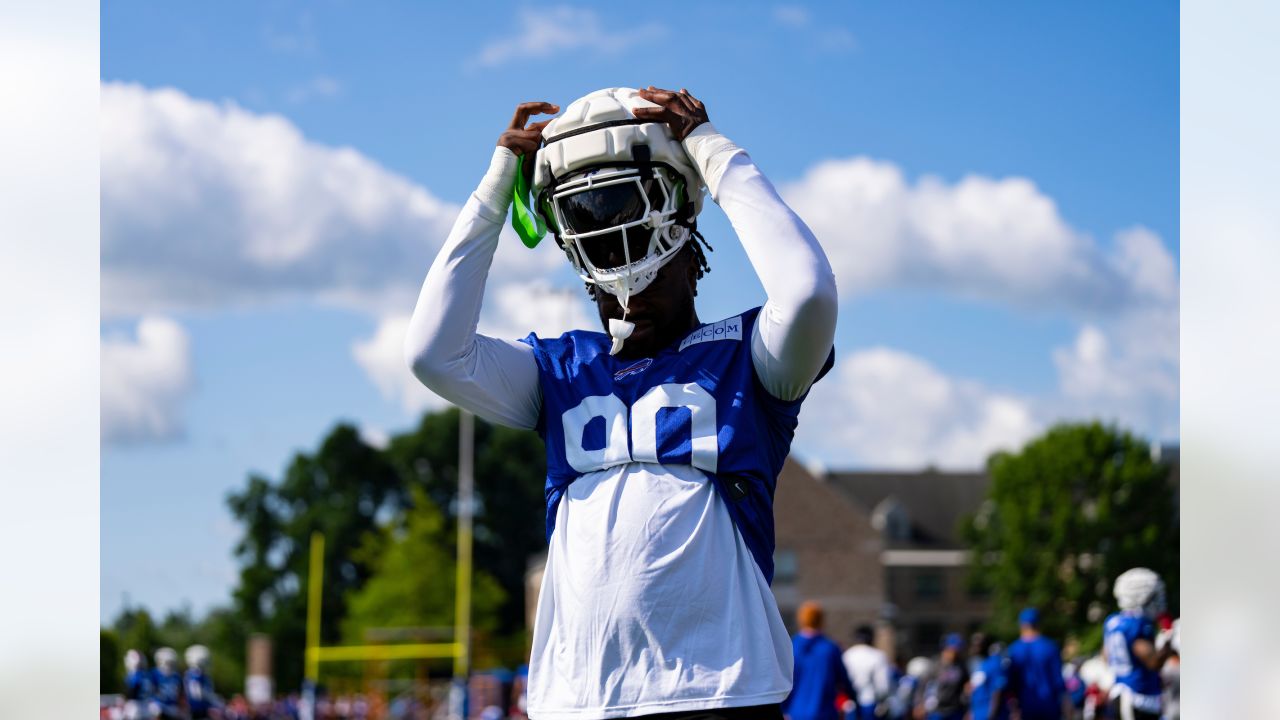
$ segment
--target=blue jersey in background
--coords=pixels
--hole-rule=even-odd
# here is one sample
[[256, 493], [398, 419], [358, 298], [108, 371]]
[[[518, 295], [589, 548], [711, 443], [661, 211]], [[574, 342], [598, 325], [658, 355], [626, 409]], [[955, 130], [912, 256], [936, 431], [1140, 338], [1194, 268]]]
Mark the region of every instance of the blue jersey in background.
[[801, 633], [793, 637], [794, 670], [792, 691], [782, 704], [782, 711], [793, 720], [838, 720], [840, 715], [835, 704], [837, 694], [841, 692], [851, 698], [856, 697], [843, 662], [841, 650], [834, 642], [821, 634], [807, 635]]
[[154, 701], [159, 705], [162, 715], [166, 717], [178, 717], [180, 713], [180, 703], [182, 695], [182, 677], [178, 672], [167, 673], [157, 669], [153, 676], [155, 691]]
[[1007, 660], [1003, 655], [997, 654], [982, 659], [977, 668], [971, 675], [971, 720], [1008, 720], [1008, 713], [1002, 702], [995, 716], [990, 715], [990, 706], [993, 697], [1007, 686]]
[[1013, 642], [1008, 649], [1007, 681], [1009, 690], [1017, 700], [1024, 720], [1060, 720], [1065, 686], [1063, 679], [1060, 651], [1056, 643], [1042, 635], [1030, 640], [1019, 639]]
[[1154, 643], [1156, 630], [1154, 622], [1138, 611], [1127, 611], [1111, 615], [1105, 620], [1103, 642], [1109, 666], [1115, 674], [1117, 684], [1133, 695], [1135, 708], [1148, 712], [1160, 712], [1162, 705], [1162, 687], [1159, 673], [1148, 668], [1133, 657], [1132, 650], [1135, 640], [1144, 639]]

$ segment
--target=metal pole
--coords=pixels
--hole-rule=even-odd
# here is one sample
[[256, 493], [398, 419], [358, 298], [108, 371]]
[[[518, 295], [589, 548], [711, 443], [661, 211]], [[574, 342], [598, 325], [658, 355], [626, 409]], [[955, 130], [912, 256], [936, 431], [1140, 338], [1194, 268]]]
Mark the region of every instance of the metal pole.
[[458, 518], [455, 626], [455, 643], [458, 649], [454, 664], [454, 679], [456, 696], [453, 715], [458, 718], [464, 717], [466, 685], [470, 661], [470, 627], [474, 494], [474, 415], [462, 409], [460, 416]]
[[316, 530], [311, 536], [306, 627], [305, 678], [313, 683], [318, 682], [321, 611], [323, 580], [324, 535]]

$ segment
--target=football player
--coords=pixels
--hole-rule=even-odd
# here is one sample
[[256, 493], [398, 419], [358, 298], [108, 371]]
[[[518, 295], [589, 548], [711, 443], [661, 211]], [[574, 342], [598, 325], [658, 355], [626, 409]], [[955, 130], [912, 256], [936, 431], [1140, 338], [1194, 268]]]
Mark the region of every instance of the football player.
[[150, 703], [154, 692], [153, 677], [147, 666], [145, 656], [136, 649], [129, 649], [124, 656], [126, 672], [124, 697], [125, 701], [123, 715], [126, 720], [145, 720], [151, 717]]
[[178, 655], [173, 648], [163, 647], [154, 652], [155, 666], [153, 677], [154, 690], [153, 704], [157, 718], [176, 719], [185, 717], [182, 706], [183, 699], [182, 677], [178, 667]]
[[1155, 619], [1165, 609], [1165, 591], [1163, 582], [1156, 573], [1146, 568], [1133, 568], [1121, 574], [1115, 581], [1114, 592], [1120, 611], [1107, 617], [1104, 624], [1103, 652], [1116, 678], [1109, 695], [1113, 713], [1118, 720], [1159, 720], [1163, 710], [1162, 688], [1160, 670], [1176, 649], [1173, 633], [1157, 642]]
[[[406, 357], [418, 378], [438, 395], [492, 422], [536, 430], [545, 439], [548, 470], [545, 511], [548, 553], [533, 632], [527, 710], [533, 720], [628, 717], [660, 713], [777, 720], [793, 679], [791, 642], [769, 586], [773, 571], [773, 497], [776, 478], [790, 447], [801, 403], [813, 382], [832, 365], [837, 299], [832, 269], [816, 239], [747, 154], [710, 124], [704, 104], [687, 92], [613, 87], [579, 98], [554, 120], [528, 121], [561, 108], [545, 101], [521, 104], [497, 144], [489, 170], [464, 208], [424, 282], [406, 339]], [[517, 230], [530, 246], [549, 231], [587, 285], [605, 331], [572, 330], [558, 337], [509, 341], [476, 334], [485, 282], [508, 208], [514, 199]], [[696, 221], [705, 189], [726, 213], [768, 296], [763, 307], [703, 323], [694, 303], [700, 277], [709, 269]]]
[[187, 667], [184, 677], [184, 686], [189, 710], [192, 720], [209, 718], [213, 712], [222, 705], [214, 691], [212, 679], [208, 672], [210, 652], [204, 645], [194, 645], [186, 649], [184, 655]]

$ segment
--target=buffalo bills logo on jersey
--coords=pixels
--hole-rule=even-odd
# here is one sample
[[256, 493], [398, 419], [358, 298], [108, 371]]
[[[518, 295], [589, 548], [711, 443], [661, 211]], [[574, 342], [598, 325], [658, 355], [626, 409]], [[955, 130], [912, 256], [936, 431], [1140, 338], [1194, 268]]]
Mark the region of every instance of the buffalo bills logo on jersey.
[[653, 358], [645, 358], [619, 371], [614, 374], [614, 379], [620, 381], [628, 377], [636, 375], [642, 372], [653, 364]]

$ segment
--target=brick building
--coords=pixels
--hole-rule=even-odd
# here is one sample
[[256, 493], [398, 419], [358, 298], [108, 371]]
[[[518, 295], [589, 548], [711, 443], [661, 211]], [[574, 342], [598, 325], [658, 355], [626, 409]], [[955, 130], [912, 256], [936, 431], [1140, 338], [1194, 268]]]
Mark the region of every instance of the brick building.
[[[791, 461], [780, 479], [775, 506], [778, 515], [777, 558], [795, 558], [794, 582], [785, 586], [775, 577], [774, 590], [785, 619], [803, 599], [816, 599], [828, 608], [828, 632], [840, 642], [849, 642], [853, 627], [864, 622], [877, 627], [877, 644], [902, 658], [936, 651], [941, 637], [948, 632], [970, 633], [988, 617], [989, 600], [966, 590], [967, 555], [957, 531], [963, 515], [976, 511], [985, 496], [988, 479], [983, 473], [924, 472], [858, 472], [814, 473]], [[837, 550], [819, 551], [814, 545], [825, 543], [828, 531]]]

